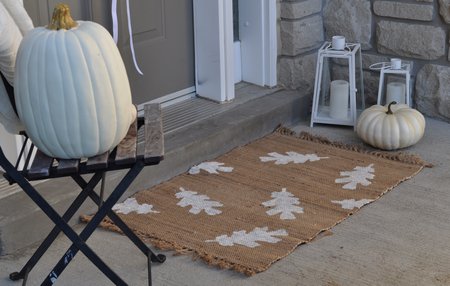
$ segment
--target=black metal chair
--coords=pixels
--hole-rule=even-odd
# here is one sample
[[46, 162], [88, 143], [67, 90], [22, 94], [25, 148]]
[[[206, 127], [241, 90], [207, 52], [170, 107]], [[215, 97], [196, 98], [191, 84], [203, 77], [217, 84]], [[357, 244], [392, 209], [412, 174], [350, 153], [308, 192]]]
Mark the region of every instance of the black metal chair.
[[[157, 255], [140, 239], [133, 232], [111, 209], [117, 202], [145, 166], [158, 164], [164, 157], [164, 148], [161, 115], [161, 110], [159, 104], [150, 104], [145, 106], [143, 119], [138, 117], [130, 127], [127, 135], [114, 150], [85, 160], [68, 160], [48, 157], [38, 149], [33, 160], [31, 155], [35, 147], [32, 143], [29, 152], [25, 152], [25, 146], [31, 142], [27, 137], [20, 153], [18, 161], [25, 159], [24, 167], [19, 170], [18, 163], [14, 166], [8, 161], [0, 146], [0, 165], [5, 171], [4, 177], [12, 184], [17, 183], [36, 204], [51, 220], [56, 225], [23, 268], [18, 272], [10, 273], [10, 279], [14, 281], [22, 279], [25, 286], [29, 273], [55, 240], [61, 231], [73, 242], [71, 246], [44, 280], [41, 285], [52, 285], [80, 250], [86, 257], [116, 285], [128, 285], [85, 243], [105, 217], [108, 216], [135, 245], [147, 256], [148, 264], [148, 284], [151, 285], [151, 262], [163, 263], [167, 257], [161, 254]], [[81, 192], [62, 216], [49, 204], [28, 181], [57, 178], [70, 177], [81, 187]], [[97, 212], [79, 235], [66, 223], [72, 218], [83, 203], [88, 197], [100, 207]], [[106, 172], [115, 170], [128, 170], [125, 175], [105, 201], [103, 201], [102, 194], [98, 195], [93, 189], [102, 181]], [[138, 129], [142, 126], [144, 130], [143, 152], [139, 154], [137, 146]], [[91, 178], [87, 181], [81, 175], [92, 174]], [[13, 93], [13, 89], [9, 85], [8, 92]], [[2, 76], [6, 87], [7, 83]], [[9, 98], [14, 98], [11, 93]]]

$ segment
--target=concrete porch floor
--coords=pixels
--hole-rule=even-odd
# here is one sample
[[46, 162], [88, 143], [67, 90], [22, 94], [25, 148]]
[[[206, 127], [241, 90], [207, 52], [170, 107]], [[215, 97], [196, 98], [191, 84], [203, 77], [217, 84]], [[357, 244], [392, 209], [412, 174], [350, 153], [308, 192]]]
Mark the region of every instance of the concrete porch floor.
[[[450, 124], [427, 118], [427, 127], [425, 137], [415, 146], [406, 151], [419, 154], [424, 159], [434, 164], [434, 168], [426, 168], [412, 179], [401, 184], [377, 201], [366, 206], [354, 215], [332, 229], [332, 234], [321, 236], [310, 243], [300, 246], [290, 255], [276, 263], [265, 272], [249, 277], [227, 270], [221, 270], [208, 266], [201, 261], [192, 261], [191, 256], [172, 256], [171, 252], [166, 252], [167, 260], [164, 264], [152, 267], [153, 285], [241, 285], [245, 286], [262, 285], [325, 285], [329, 286], [350, 285], [450, 285]], [[125, 237], [108, 231], [98, 230], [88, 242], [114, 270], [131, 285], [146, 285], [146, 265], [144, 257]], [[74, 260], [58, 281], [57, 285], [113, 285], [80, 254]], [[61, 236], [51, 250], [31, 273], [29, 279], [29, 285], [38, 285], [69, 246], [67, 239]], [[297, 131], [307, 131], [344, 142], [360, 144], [352, 129], [333, 126], [318, 125], [313, 129], [308, 128], [308, 121], [292, 127]], [[20, 269], [36, 248], [32, 247], [15, 254], [0, 257], [0, 285], [20, 285], [21, 282], [11, 282], [8, 278], [9, 273]]]

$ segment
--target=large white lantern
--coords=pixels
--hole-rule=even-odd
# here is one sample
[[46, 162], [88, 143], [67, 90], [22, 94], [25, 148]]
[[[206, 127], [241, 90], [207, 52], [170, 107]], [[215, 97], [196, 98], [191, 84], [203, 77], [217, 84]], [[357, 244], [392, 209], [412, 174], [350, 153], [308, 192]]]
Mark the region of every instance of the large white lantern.
[[331, 42], [325, 42], [318, 52], [316, 69], [314, 93], [311, 120], [310, 126], [313, 127], [314, 123], [334, 124], [340, 125], [355, 126], [357, 117], [358, 109], [363, 110], [365, 105], [364, 101], [363, 78], [361, 51], [360, 43], [346, 43], [344, 37], [340, 36], [334, 36]]

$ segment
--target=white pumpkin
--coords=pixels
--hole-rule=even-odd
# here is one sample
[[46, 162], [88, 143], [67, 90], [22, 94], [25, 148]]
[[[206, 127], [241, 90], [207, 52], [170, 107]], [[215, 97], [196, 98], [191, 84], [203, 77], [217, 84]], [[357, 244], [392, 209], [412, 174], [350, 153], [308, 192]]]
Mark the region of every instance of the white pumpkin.
[[375, 147], [386, 150], [391, 150], [408, 147], [415, 144], [423, 137], [425, 129], [425, 118], [421, 113], [405, 104], [397, 104], [393, 102], [386, 106], [375, 105], [363, 111], [358, 120], [356, 130], [359, 137], [365, 142]]
[[27, 133], [37, 147], [47, 155], [59, 158], [80, 158], [93, 156], [112, 149], [123, 139], [136, 116], [136, 110], [131, 100], [131, 92], [124, 64], [117, 48], [108, 31], [98, 24], [91, 22], [74, 22], [70, 16], [69, 7], [64, 4], [58, 4], [55, 8], [51, 24], [47, 27], [38, 27], [27, 33], [20, 46], [16, 62], [15, 95], [17, 109]]

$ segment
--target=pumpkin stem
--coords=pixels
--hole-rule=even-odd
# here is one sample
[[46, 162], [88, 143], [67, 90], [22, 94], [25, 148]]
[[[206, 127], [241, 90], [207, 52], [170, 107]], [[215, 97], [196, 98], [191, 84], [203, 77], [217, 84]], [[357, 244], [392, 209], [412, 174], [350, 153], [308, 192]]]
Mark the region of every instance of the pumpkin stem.
[[60, 3], [55, 6], [52, 17], [51, 21], [47, 27], [47, 29], [54, 30], [58, 30], [63, 29], [68, 30], [78, 26], [77, 22], [73, 20], [70, 13], [70, 9], [68, 5], [63, 3]]
[[387, 110], [386, 114], [393, 114], [392, 110], [391, 109], [391, 105], [396, 104], [398, 103], [395, 101], [391, 101], [393, 102], [389, 103], [388, 108], [388, 112]]

